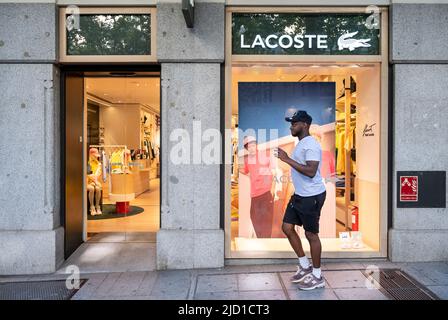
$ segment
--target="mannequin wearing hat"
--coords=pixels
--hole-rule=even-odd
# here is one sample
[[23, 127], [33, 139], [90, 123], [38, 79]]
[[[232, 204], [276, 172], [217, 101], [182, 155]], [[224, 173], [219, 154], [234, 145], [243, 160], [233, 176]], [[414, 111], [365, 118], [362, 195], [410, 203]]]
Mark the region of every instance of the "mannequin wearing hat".
[[91, 169], [91, 173], [87, 175], [87, 187], [89, 200], [91, 205], [90, 210], [90, 215], [102, 215], [100, 204], [101, 194], [102, 190], [102, 186], [99, 180], [102, 174], [101, 163], [99, 160], [100, 155], [97, 148], [89, 148], [89, 159], [88, 163]]

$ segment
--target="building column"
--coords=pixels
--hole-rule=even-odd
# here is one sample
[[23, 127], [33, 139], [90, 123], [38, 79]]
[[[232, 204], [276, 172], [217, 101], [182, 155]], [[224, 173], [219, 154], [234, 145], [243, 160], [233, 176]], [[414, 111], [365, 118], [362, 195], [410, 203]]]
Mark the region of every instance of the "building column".
[[0, 275], [25, 274], [39, 274], [55, 272], [63, 260], [64, 234], [60, 219], [60, 175], [59, 78], [58, 69], [53, 65], [56, 61], [56, 18], [57, 10], [53, 0], [48, 3], [0, 4], [0, 90], [1, 94], [0, 121], [0, 162], [3, 166], [0, 175]]
[[[193, 147], [194, 132], [202, 134], [207, 129], [220, 130], [221, 104], [221, 65], [224, 60], [224, 24], [225, 12], [224, 1], [216, 2], [195, 2], [194, 28], [187, 28], [181, 9], [180, 1], [175, 3], [160, 1], [157, 6], [157, 57], [161, 65], [162, 91], [161, 99], [162, 111], [162, 131], [161, 144], [162, 158], [161, 181], [162, 186], [161, 203], [161, 228], [157, 235], [157, 269], [177, 269], [222, 267], [224, 263], [224, 233], [220, 226], [220, 163], [208, 164], [196, 161], [207, 141]], [[185, 138], [190, 140], [188, 157], [190, 163], [176, 164], [171, 157], [171, 153], [179, 142], [173, 135], [176, 129], [182, 129], [185, 134]]]
[[394, 136], [393, 163], [393, 208], [392, 227], [389, 232], [389, 256], [393, 262], [437, 261], [448, 260], [448, 209], [412, 208], [397, 208], [397, 171], [430, 171], [437, 170], [446, 171], [448, 167], [448, 154], [446, 147], [448, 140], [448, 84], [446, 80], [448, 75], [448, 34], [444, 31], [448, 29], [448, 4], [392, 4], [391, 9], [391, 61], [394, 75], [393, 84]]

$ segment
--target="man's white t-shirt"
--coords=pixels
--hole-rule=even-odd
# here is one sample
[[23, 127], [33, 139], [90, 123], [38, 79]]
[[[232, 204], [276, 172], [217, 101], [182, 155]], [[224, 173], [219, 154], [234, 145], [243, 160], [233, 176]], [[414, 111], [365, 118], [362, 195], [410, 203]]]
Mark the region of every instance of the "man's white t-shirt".
[[320, 172], [322, 157], [322, 151], [320, 145], [316, 139], [311, 136], [307, 136], [299, 141], [294, 150], [291, 158], [302, 165], [306, 165], [306, 161], [319, 161], [319, 165], [315, 176], [312, 178], [302, 174], [293, 168], [291, 168], [291, 174], [292, 180], [295, 190], [295, 194], [305, 197], [317, 195], [326, 191]]

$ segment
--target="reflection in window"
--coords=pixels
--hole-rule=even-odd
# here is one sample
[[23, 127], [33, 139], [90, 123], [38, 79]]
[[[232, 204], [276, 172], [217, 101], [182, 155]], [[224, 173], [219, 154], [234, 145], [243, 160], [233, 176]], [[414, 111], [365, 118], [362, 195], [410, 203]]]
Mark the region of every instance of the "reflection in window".
[[120, 14], [106, 15], [94, 14], [92, 15], [81, 15], [79, 19], [79, 28], [74, 28], [67, 32], [67, 55], [151, 55], [150, 43], [151, 39], [150, 20], [150, 14]]

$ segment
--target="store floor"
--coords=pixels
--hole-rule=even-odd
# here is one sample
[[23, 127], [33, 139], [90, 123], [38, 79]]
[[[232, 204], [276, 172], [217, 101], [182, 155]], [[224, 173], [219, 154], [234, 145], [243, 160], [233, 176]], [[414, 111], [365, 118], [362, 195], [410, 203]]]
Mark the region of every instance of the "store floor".
[[[159, 230], [160, 222], [160, 179], [154, 179], [150, 181], [150, 190], [140, 195], [130, 202], [130, 205], [142, 207], [145, 211], [137, 215], [120, 218], [96, 220], [88, 220], [87, 227], [88, 233], [93, 234], [107, 232], [156, 232]], [[106, 197], [104, 204], [110, 203]]]

